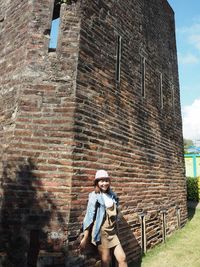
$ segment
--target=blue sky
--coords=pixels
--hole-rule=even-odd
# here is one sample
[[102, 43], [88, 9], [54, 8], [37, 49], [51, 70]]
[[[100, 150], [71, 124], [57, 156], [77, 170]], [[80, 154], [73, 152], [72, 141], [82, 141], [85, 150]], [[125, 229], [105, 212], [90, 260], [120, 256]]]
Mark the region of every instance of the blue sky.
[[50, 39], [49, 48], [53, 48], [55, 49], [57, 47], [58, 35], [59, 30], [60, 18], [56, 18], [58, 19], [54, 19], [52, 22], [51, 29]]
[[179, 70], [179, 77], [180, 87], [181, 101], [183, 124], [183, 134], [185, 138], [194, 140], [200, 139], [200, 72], [200, 5], [200, 0], [168, 0], [175, 13], [176, 37], [177, 43], [177, 47]]

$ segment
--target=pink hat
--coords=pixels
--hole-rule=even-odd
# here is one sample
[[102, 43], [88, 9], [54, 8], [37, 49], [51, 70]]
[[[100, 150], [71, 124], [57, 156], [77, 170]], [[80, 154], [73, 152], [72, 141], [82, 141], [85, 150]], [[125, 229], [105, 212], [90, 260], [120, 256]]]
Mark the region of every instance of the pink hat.
[[104, 170], [97, 170], [96, 174], [95, 175], [95, 180], [98, 179], [105, 178], [109, 178], [108, 172]]

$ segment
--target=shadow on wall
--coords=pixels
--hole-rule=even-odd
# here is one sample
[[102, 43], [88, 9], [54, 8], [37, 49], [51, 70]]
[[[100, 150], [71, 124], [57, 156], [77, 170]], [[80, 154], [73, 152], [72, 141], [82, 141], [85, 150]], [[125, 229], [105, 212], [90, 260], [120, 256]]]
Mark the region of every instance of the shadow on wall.
[[62, 234], [66, 231], [63, 216], [57, 209], [56, 205], [52, 201], [53, 197], [53, 193], [44, 189], [42, 182], [34, 175], [33, 171], [36, 167], [30, 159], [27, 160], [21, 159], [18, 162], [5, 163], [1, 187], [3, 190], [1, 210], [1, 226], [0, 231], [1, 238], [0, 251], [2, 254], [0, 266], [5, 267], [36, 267], [40, 251], [54, 252], [58, 251], [61, 252], [64, 247], [64, 240], [60, 238], [52, 237], [52, 234], [49, 230], [51, 226], [51, 220], [56, 218], [56, 221]]
[[[55, 201], [56, 199], [52, 192], [45, 189], [41, 179], [36, 178], [34, 172], [37, 168], [31, 159], [25, 160], [20, 158], [19, 160], [4, 164], [4, 170], [1, 185], [3, 191], [1, 209], [0, 208], [1, 217], [0, 234], [1, 238], [0, 243], [0, 267], [34, 267], [38, 266], [65, 267], [64, 261], [67, 255], [66, 236], [67, 231], [66, 226], [66, 218], [59, 211]], [[120, 234], [122, 238], [125, 252], [129, 261], [134, 259], [130, 259], [134, 251], [135, 259], [141, 258], [141, 248], [135, 237], [131, 228], [123, 216], [120, 222]], [[84, 267], [84, 258], [79, 254], [77, 261]], [[46, 263], [40, 261], [42, 251], [46, 253]], [[51, 260], [51, 253], [58, 256], [57, 260]], [[93, 256], [87, 254], [85, 263], [87, 263], [87, 259]], [[52, 236], [52, 233], [56, 234], [60, 233], [62, 236]], [[51, 224], [56, 221], [57, 228]], [[140, 259], [138, 265], [129, 265], [140, 267]], [[125, 240], [124, 236], [128, 237]]]
[[[133, 233], [133, 231], [130, 226], [129, 224], [123, 216], [120, 217], [119, 226], [119, 238], [124, 250], [127, 257], [127, 259], [129, 262], [131, 261], [130, 267], [141, 267], [142, 255], [141, 245], [138, 242]], [[129, 256], [133, 256], [134, 254], [134, 259], [129, 257]], [[126, 235], [126, 239], [125, 237]]]
[[[121, 215], [120, 217], [119, 226], [119, 238], [123, 248], [127, 257], [127, 261], [132, 262], [127, 266], [132, 267], [141, 267], [142, 254], [141, 253], [141, 247], [137, 240], [136, 239], [130, 226], [127, 222], [125, 218]], [[91, 265], [96, 267], [100, 267], [101, 263], [96, 246], [90, 244], [84, 252], [85, 261], [83, 265], [83, 267], [87, 266], [91, 266]], [[118, 267], [118, 265], [115, 259], [114, 255], [112, 255], [112, 257], [110, 267]], [[131, 256], [132, 258], [134, 254], [134, 259], [129, 257]]]

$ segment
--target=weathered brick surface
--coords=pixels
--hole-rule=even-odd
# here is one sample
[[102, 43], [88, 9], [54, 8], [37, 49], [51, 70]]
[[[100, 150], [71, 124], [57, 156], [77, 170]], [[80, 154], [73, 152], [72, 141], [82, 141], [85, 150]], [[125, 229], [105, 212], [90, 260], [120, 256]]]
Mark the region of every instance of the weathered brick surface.
[[[61, 5], [61, 21], [57, 52], [48, 52], [49, 32], [53, 10], [53, 1], [17, 1], [0, 2], [0, 87], [1, 97], [0, 101], [1, 181], [1, 230], [2, 242], [0, 249], [8, 254], [8, 261], [13, 262], [15, 254], [22, 266], [26, 266], [27, 258], [34, 264], [36, 258], [49, 264], [59, 265], [65, 258], [69, 266], [92, 266], [95, 260], [81, 255], [78, 249], [78, 236], [85, 210], [88, 194], [92, 189], [93, 178], [97, 168], [106, 168], [112, 176], [112, 186], [119, 196], [123, 216], [120, 223], [120, 235], [129, 262], [140, 256], [141, 246], [144, 241], [141, 236], [141, 216], [145, 215], [146, 247], [150, 248], [163, 240], [163, 211], [165, 211], [166, 231], [167, 236], [186, 222], [186, 190], [182, 149], [182, 132], [173, 12], [165, 0], [154, 0], [150, 2], [146, 0], [108, 1], [79, 1], [69, 6]], [[122, 48], [120, 82], [116, 82], [116, 56], [118, 35], [122, 36]], [[141, 56], [146, 58], [145, 99], [141, 94]], [[161, 73], [163, 90], [163, 109], [160, 103], [159, 86]]]
[[[112, 184], [119, 196], [124, 218], [121, 223], [122, 241], [129, 261], [134, 260], [140, 252], [141, 240], [141, 222], [138, 215], [143, 212], [145, 216], [146, 226], [146, 244], [148, 249], [163, 240], [162, 214], [161, 210], [166, 208], [166, 234], [173, 232], [178, 226], [176, 207], [180, 207], [181, 225], [185, 223], [187, 215], [186, 207], [184, 168], [182, 154], [182, 145], [181, 120], [175, 39], [174, 32], [174, 18], [173, 13], [166, 1], [114, 1], [89, 1], [83, 3], [83, 17], [81, 25], [80, 46], [76, 95], [78, 104], [75, 115], [75, 125], [77, 132], [74, 138], [82, 144], [75, 149], [76, 155], [73, 165], [78, 171], [73, 181], [72, 191], [77, 197], [72, 203], [75, 218], [80, 215], [81, 220], [82, 209], [77, 199], [84, 199], [84, 205], [86, 201], [87, 191], [91, 190], [92, 179], [97, 168], [106, 168], [112, 176]], [[116, 67], [117, 34], [122, 37], [121, 80], [119, 84], [115, 81]], [[146, 57], [145, 98], [141, 97], [141, 56]], [[160, 73], [162, 73], [163, 85], [163, 108], [161, 108], [159, 92]], [[75, 225], [70, 223], [70, 228], [74, 229]], [[173, 101], [172, 86], [174, 87], [174, 99]]]
[[[74, 121], [76, 77], [80, 18], [78, 6], [68, 10], [64, 8], [61, 10], [62, 16], [62, 39], [56, 53], [48, 53], [49, 37], [46, 33], [50, 27], [53, 8], [53, 1], [36, 1], [32, 2], [22, 1], [5, 1], [1, 5], [1, 12], [4, 18], [1, 24], [1, 63], [0, 67], [1, 79], [1, 142], [1, 167], [1, 192], [2, 200], [1, 207], [2, 221], [1, 230], [4, 234], [2, 240], [1, 249], [7, 252], [9, 264], [16, 261], [15, 256], [20, 262], [20, 266], [26, 266], [26, 253], [28, 253], [28, 261], [34, 264], [39, 251], [43, 250], [49, 252], [63, 251], [63, 247], [67, 247], [67, 223], [69, 219], [71, 182], [73, 172], [72, 163], [72, 152], [75, 145], [74, 136]], [[21, 253], [15, 247], [22, 241], [26, 244]], [[46, 257], [51, 260], [51, 256]]]

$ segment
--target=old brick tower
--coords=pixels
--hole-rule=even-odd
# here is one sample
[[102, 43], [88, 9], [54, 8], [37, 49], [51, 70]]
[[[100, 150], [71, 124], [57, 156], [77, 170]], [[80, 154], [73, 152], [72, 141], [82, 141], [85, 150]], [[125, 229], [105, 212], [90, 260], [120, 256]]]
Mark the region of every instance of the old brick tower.
[[[95, 171], [101, 168], [106, 169], [112, 177], [112, 186], [118, 194], [123, 215], [120, 222], [122, 243], [129, 262], [138, 258], [141, 252], [165, 240], [166, 236], [182, 226], [187, 221], [186, 196], [182, 143], [182, 131], [174, 22], [174, 13], [166, 0], [84, 0], [70, 1], [60, 6], [59, 1], [47, 0], [5, 0], [0, 2], [0, 141], [1, 147], [0, 174], [0, 201], [1, 222], [0, 265], [13, 267], [42, 266], [68, 266], [72, 267], [93, 266], [95, 259], [90, 256], [81, 255], [78, 246], [79, 231], [86, 207], [88, 192], [92, 190]], [[58, 41], [53, 48], [49, 44], [52, 21], [59, 20]]]

